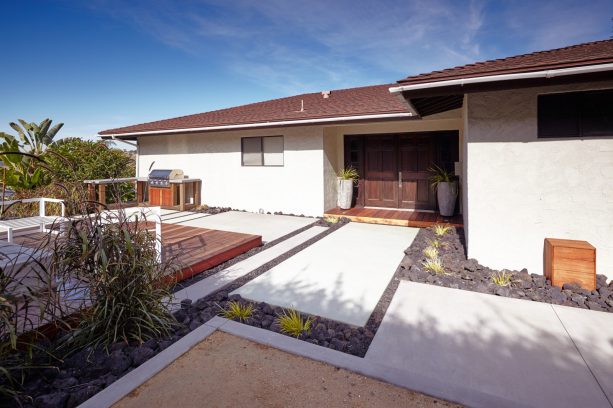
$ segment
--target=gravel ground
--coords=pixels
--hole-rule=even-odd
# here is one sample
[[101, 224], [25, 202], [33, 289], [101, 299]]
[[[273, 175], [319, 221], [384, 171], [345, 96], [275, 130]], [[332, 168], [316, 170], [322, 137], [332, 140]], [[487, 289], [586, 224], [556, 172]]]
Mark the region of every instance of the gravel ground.
[[[407, 280], [501, 296], [510, 297], [600, 311], [613, 312], [613, 282], [607, 283], [606, 275], [597, 275], [597, 288], [593, 291], [589, 291], [572, 284], [566, 284], [561, 288], [552, 286], [550, 281], [540, 274], [530, 274], [528, 270], [495, 270], [479, 264], [476, 259], [467, 259], [466, 255], [464, 233], [463, 229], [451, 229], [445, 236], [437, 237], [432, 229], [422, 229], [409, 248], [405, 249], [405, 256], [401, 264], [400, 278]], [[439, 257], [444, 267], [444, 273], [436, 273], [425, 268], [424, 263], [427, 259], [423, 252], [425, 248], [431, 246], [433, 241], [440, 242]], [[494, 283], [493, 278], [503, 274], [509, 277], [508, 285], [502, 286]]]
[[221, 332], [216, 332], [116, 404], [115, 408], [174, 406], [186, 408], [209, 406], [222, 407], [238, 407], [242, 406], [259, 407], [337, 407], [341, 406], [364, 407], [382, 406], [393, 407], [457, 407], [457, 405], [372, 379], [355, 373], [288, 353]]
[[[24, 386], [24, 395], [30, 395], [32, 400], [23, 400], [23, 407], [60, 408], [73, 408], [157, 354], [220, 312], [220, 307], [227, 305], [228, 293], [317, 241], [344, 225], [346, 221], [335, 223], [330, 223], [320, 220], [311, 225], [325, 225], [331, 227], [308, 241], [244, 276], [225, 289], [197, 302], [191, 306], [189, 301], [175, 314], [179, 323], [172, 336], [168, 338], [150, 340], [141, 345], [136, 344], [116, 343], [110, 346], [108, 350], [87, 348], [74, 354], [53, 368], [33, 370]], [[0, 398], [0, 406], [10, 403]], [[238, 262], [235, 257], [231, 262]], [[213, 269], [218, 271], [221, 266]]]

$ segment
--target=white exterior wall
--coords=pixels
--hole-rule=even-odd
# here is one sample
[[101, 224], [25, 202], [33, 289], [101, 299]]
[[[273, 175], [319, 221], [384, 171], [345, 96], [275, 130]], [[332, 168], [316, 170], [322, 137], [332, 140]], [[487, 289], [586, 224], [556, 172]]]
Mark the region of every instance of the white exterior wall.
[[[191, 177], [202, 179], [202, 203], [212, 206], [227, 206], [237, 209], [257, 212], [261, 209], [267, 212], [281, 211], [287, 213], [310, 215], [321, 215], [324, 209], [323, 162], [323, 129], [319, 126], [270, 129], [247, 130], [186, 134], [177, 134], [139, 137], [139, 151], [138, 174], [146, 177], [150, 164], [155, 161], [154, 168], [179, 168]], [[249, 167], [241, 165], [241, 137], [258, 136], [275, 136], [284, 135], [284, 166], [280, 167], [255, 166]]]
[[597, 272], [613, 276], [613, 137], [581, 139], [537, 139], [537, 94], [575, 90], [613, 88], [613, 81], [608, 83], [572, 85], [469, 94], [465, 100], [466, 120], [465, 130], [466, 178], [464, 203], [468, 206], [465, 212], [469, 256], [492, 268], [528, 269], [531, 273], [543, 273], [543, 242], [545, 237], [586, 240], [597, 248]]

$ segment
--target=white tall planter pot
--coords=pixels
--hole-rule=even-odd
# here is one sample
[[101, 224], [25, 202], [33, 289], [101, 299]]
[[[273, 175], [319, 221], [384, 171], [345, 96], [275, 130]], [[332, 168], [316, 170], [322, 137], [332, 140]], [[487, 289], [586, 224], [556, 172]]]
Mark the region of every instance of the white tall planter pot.
[[439, 211], [442, 216], [453, 216], [455, 209], [455, 205], [458, 192], [458, 186], [457, 182], [440, 182], [437, 187], [437, 196]]
[[347, 209], [351, 208], [352, 201], [353, 195], [353, 190], [354, 180], [346, 180], [338, 178], [338, 196], [337, 205], [342, 209]]

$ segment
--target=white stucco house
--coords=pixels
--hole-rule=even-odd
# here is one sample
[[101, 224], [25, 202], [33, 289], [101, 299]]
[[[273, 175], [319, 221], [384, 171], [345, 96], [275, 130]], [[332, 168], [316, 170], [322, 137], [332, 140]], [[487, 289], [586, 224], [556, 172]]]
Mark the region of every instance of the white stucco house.
[[361, 177], [356, 193], [356, 207], [431, 212], [438, 210], [427, 180], [427, 170], [433, 163], [454, 171], [460, 180], [461, 196], [457, 211], [465, 227], [469, 256], [493, 268], [528, 268], [530, 272], [543, 273], [543, 241], [545, 237], [586, 240], [597, 248], [597, 272], [613, 273], [613, 39], [462, 66], [406, 78], [396, 83], [306, 94], [210, 112], [102, 131], [102, 138], [137, 141], [138, 147], [137, 175], [145, 177], [152, 163], [155, 168], [180, 168], [191, 177], [202, 178], [202, 201], [209, 205], [257, 211], [293, 213], [319, 216], [336, 206], [336, 175], [345, 165], [357, 168]]

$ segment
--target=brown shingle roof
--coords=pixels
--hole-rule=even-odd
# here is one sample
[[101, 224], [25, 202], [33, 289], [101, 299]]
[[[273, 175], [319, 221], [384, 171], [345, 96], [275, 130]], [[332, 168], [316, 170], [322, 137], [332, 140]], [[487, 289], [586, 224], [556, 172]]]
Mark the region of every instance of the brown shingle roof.
[[[299, 95], [186, 116], [101, 131], [99, 135], [116, 135], [135, 132], [152, 132], [167, 130], [236, 125], [311, 119], [317, 119], [378, 114], [401, 113], [409, 113], [408, 105], [389, 92], [390, 84], [379, 85], [331, 91], [329, 98], [324, 98], [320, 92]], [[302, 100], [304, 104], [304, 111], [300, 112]]]
[[475, 63], [408, 77], [398, 81], [402, 85], [406, 85], [476, 77], [546, 70], [609, 63], [613, 62], [613, 40], [603, 40], [556, 49], [531, 53], [505, 58]]

